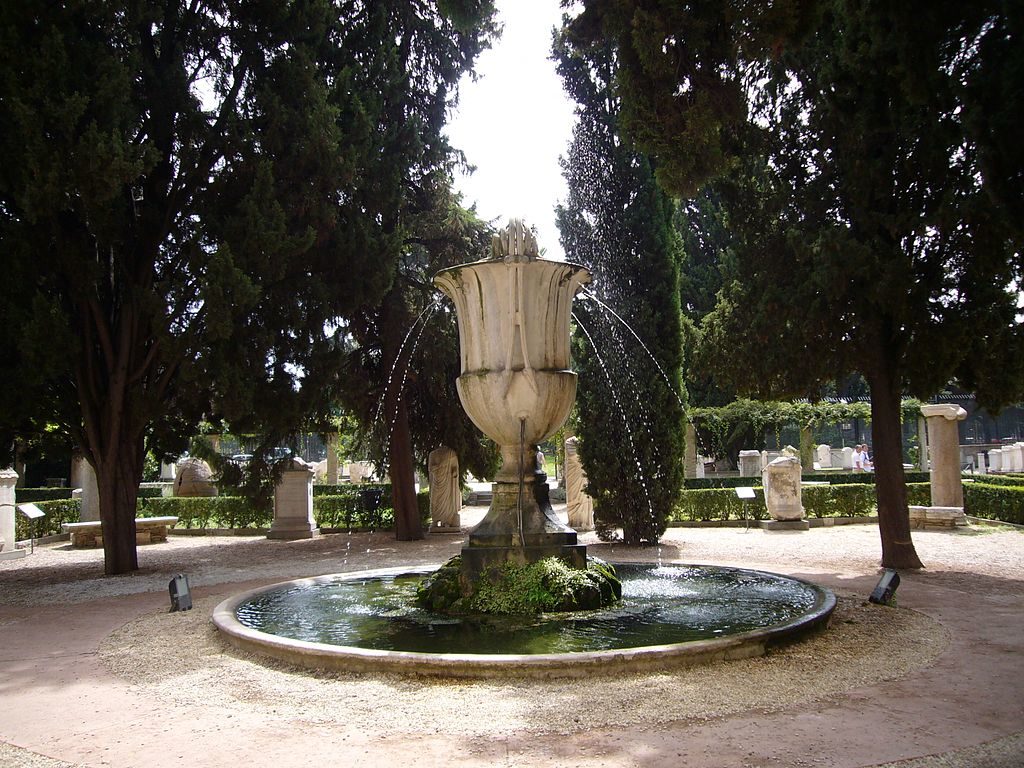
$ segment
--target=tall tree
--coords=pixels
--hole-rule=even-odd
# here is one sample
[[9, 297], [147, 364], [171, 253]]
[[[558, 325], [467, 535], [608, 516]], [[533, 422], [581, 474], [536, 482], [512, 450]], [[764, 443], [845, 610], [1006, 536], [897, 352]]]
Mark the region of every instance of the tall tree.
[[200, 417], [223, 418], [243, 432], [258, 427], [273, 436], [298, 427], [309, 413], [326, 413], [337, 376], [337, 328], [359, 305], [389, 289], [403, 241], [401, 213], [408, 187], [447, 147], [440, 132], [455, 84], [492, 32], [490, 2], [467, 0], [431, 5], [413, 0], [383, 4], [320, 0], [286, 3], [146, 1], [5, 4], [0, 12], [0, 242], [13, 279], [0, 287], [6, 329], [0, 354], [3, 376], [21, 386], [0, 393], [0, 428], [8, 437], [46, 422], [59, 423], [97, 471], [107, 574], [137, 569], [133, 518], [147, 440], [161, 453], [173, 453]]
[[445, 444], [459, 456], [459, 466], [479, 477], [492, 476], [499, 456], [493, 444], [482, 439], [461, 406], [455, 383], [459, 373], [457, 326], [430, 279], [438, 270], [480, 258], [489, 246], [492, 228], [472, 211], [462, 208], [450, 189], [450, 178], [444, 173], [422, 183], [406, 222], [407, 237], [393, 285], [379, 304], [364, 307], [351, 321], [342, 399], [359, 420], [364, 444], [368, 446], [378, 466], [386, 467], [391, 481], [396, 521], [396, 537], [403, 541], [423, 537], [414, 488], [414, 466], [425, 471], [429, 452]]
[[670, 189], [690, 195], [712, 178], [728, 209], [737, 262], [706, 329], [706, 348], [717, 365], [741, 390], [769, 397], [811, 393], [844, 372], [862, 371], [871, 389], [874, 448], [883, 565], [920, 567], [910, 535], [903, 478], [899, 402], [904, 390], [925, 399], [954, 377], [990, 404], [1008, 403], [1022, 396], [1021, 329], [1017, 307], [1021, 273], [1021, 202], [1024, 189], [1024, 155], [1015, 128], [1024, 97], [1019, 86], [1024, 63], [1020, 5], [998, 1], [903, 3], [804, 0], [759, 6], [593, 1], [579, 20], [579, 35], [614, 38], [622, 60], [620, 89], [630, 133], [661, 162], [658, 178]]
[[566, 203], [557, 209], [557, 221], [567, 259], [589, 267], [594, 276], [591, 292], [629, 324], [629, 330], [595, 301], [576, 301], [575, 310], [578, 321], [574, 354], [579, 372], [577, 407], [581, 457], [588, 476], [588, 493], [595, 498], [595, 518], [599, 533], [607, 537], [620, 527], [625, 541], [632, 545], [656, 543], [664, 532], [668, 515], [682, 491], [684, 434], [680, 375], [682, 346], [679, 282], [680, 241], [672, 225], [673, 202], [657, 188], [649, 161], [620, 138], [618, 127], [618, 101], [612, 92], [617, 58], [609, 45], [571, 46], [564, 37], [556, 40], [555, 57], [566, 90], [577, 103], [577, 120], [571, 144], [562, 165], [569, 191]]

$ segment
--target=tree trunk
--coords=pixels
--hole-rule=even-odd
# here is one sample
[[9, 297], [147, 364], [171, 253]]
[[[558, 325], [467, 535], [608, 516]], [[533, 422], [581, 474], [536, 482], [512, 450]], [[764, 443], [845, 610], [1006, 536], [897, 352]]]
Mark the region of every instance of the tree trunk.
[[[893, 376], [875, 373], [865, 373], [871, 389], [872, 430], [876, 495], [882, 551], [881, 565], [888, 568], [903, 569], [923, 568], [911, 538], [905, 481], [902, 464], [901, 391]], [[877, 367], [884, 370], [886, 366], [882, 364]]]
[[403, 401], [398, 401], [395, 420], [389, 447], [389, 475], [391, 480], [396, 540], [404, 541], [424, 539], [424, 535], [416, 496], [413, 457], [407, 409]]
[[129, 440], [121, 440], [108, 460], [100, 460], [95, 468], [102, 527], [105, 564], [104, 569], [106, 575], [116, 575], [138, 570], [135, 518], [139, 483], [142, 476], [144, 449], [141, 443], [137, 445]]

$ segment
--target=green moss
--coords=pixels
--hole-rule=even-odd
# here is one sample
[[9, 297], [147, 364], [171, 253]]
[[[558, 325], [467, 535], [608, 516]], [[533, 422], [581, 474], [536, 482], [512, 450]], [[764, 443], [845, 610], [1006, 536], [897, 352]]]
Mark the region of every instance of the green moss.
[[534, 615], [539, 613], [591, 610], [612, 604], [621, 598], [621, 585], [612, 566], [594, 558], [589, 559], [587, 570], [573, 568], [559, 558], [553, 557], [523, 566], [511, 563], [489, 570], [468, 595], [463, 593], [460, 580], [461, 558], [455, 557], [422, 582], [417, 591], [417, 601], [423, 607], [436, 612], [463, 614], [509, 615]]

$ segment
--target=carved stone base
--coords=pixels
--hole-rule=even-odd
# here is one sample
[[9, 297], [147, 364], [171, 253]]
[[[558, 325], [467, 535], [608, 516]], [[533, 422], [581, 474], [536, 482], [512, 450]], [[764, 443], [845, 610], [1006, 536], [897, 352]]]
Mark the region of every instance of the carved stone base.
[[759, 528], [769, 531], [804, 531], [809, 530], [810, 526], [809, 521], [805, 520], [763, 520], [759, 522]]

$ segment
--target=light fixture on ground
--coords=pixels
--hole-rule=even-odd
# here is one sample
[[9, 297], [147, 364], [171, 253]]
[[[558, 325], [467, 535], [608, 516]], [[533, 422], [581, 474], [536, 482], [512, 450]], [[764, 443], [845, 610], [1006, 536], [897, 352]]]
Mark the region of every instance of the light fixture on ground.
[[900, 578], [898, 572], [893, 569], [886, 569], [875, 588], [869, 597], [869, 601], [873, 603], [885, 605], [891, 605], [894, 594], [900, 582]]
[[171, 607], [171, 612], [191, 610], [192, 606], [192, 600], [187, 576], [183, 574], [178, 574], [169, 581], [169, 588]]

